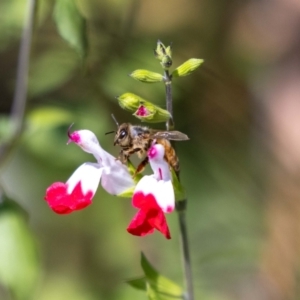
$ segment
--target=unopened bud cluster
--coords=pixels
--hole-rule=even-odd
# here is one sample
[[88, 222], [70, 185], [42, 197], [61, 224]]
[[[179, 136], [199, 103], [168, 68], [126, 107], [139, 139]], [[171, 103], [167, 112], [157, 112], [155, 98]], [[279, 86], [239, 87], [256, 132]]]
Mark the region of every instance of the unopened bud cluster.
[[156, 49], [154, 50], [154, 54], [157, 59], [161, 61], [160, 62], [163, 68], [166, 69], [170, 68], [172, 65], [172, 50], [171, 45], [170, 45], [166, 47], [165, 46], [160, 40], [158, 40]]
[[[145, 83], [152, 83], [163, 82], [166, 84], [170, 84], [173, 78], [181, 77], [189, 75], [195, 71], [203, 62], [203, 59], [192, 58], [188, 60], [175, 69], [172, 73], [169, 73], [169, 69], [172, 65], [172, 45], [166, 46], [158, 39], [154, 53], [155, 57], [159, 60], [161, 65], [164, 70], [164, 74], [162, 74], [144, 69], [138, 69], [129, 74], [135, 80]], [[117, 97], [120, 106], [131, 113], [143, 122], [155, 123], [162, 122], [166, 122], [172, 118], [171, 114], [167, 111], [152, 103], [132, 93], [125, 93]]]

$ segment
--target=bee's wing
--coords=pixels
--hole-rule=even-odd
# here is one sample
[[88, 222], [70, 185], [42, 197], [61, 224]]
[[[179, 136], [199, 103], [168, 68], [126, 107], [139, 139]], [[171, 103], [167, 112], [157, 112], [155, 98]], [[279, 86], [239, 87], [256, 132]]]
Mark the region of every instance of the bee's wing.
[[156, 138], [160, 138], [169, 140], [180, 141], [189, 140], [189, 137], [185, 134], [181, 132], [177, 131], [156, 131], [158, 132], [153, 132], [151, 135], [151, 137], [155, 139]]

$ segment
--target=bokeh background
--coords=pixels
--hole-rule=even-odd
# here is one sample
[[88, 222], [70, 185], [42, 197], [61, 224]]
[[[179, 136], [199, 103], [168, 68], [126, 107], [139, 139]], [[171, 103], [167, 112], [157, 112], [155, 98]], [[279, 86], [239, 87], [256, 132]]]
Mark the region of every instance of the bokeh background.
[[[125, 230], [135, 212], [128, 199], [115, 198], [99, 188], [92, 206], [82, 211], [63, 216], [53, 214], [43, 199], [46, 187], [55, 181], [65, 181], [80, 164], [94, 159], [74, 145], [66, 146], [68, 126], [74, 121], [76, 129], [90, 129], [96, 133], [102, 146], [116, 156], [119, 149], [112, 146], [113, 136], [104, 133], [116, 129], [110, 116], [112, 112], [120, 122], [139, 123], [130, 114], [121, 110], [115, 97], [125, 92], [131, 92], [164, 107], [164, 84], [144, 84], [133, 80], [127, 74], [139, 68], [161, 72], [161, 68], [153, 53], [158, 38], [166, 44], [173, 42], [173, 68], [192, 57], [205, 59], [205, 63], [194, 74], [173, 81], [174, 116], [177, 129], [189, 135], [190, 141], [176, 144], [181, 164], [181, 177], [189, 198], [187, 217], [196, 299], [215, 300], [282, 300], [299, 299], [300, 207], [300, 2], [296, 0], [250, 0], [246, 1], [226, 0], [79, 0], [75, 2], [87, 21], [88, 56], [83, 62], [77, 54], [59, 35], [53, 17], [53, 0], [38, 0], [30, 61], [26, 117], [22, 135], [1, 161], [0, 170], [2, 201], [0, 212], [0, 299], [61, 300], [112, 300], [147, 299], [145, 294], [126, 285], [125, 280], [142, 274], [139, 262], [141, 250], [160, 272], [181, 284], [182, 276], [177, 217], [176, 212], [168, 216], [172, 237], [169, 242], [158, 233], [142, 238], [129, 235]], [[23, 21], [26, 13], [26, 0], [0, 0], [0, 143], [5, 143], [8, 137], [10, 114], [15, 87], [18, 54]]]

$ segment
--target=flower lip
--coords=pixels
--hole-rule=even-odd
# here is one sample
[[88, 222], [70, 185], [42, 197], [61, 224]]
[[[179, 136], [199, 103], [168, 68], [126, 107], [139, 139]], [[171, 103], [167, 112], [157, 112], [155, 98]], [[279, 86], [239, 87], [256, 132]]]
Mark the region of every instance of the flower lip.
[[156, 201], [155, 196], [150, 193], [146, 194], [140, 191], [134, 194], [133, 199], [134, 206], [140, 209], [128, 226], [127, 231], [132, 234], [138, 236], [144, 236], [153, 233], [155, 229], [161, 232], [167, 239], [171, 239], [170, 233], [167, 222], [162, 209], [161, 209]]

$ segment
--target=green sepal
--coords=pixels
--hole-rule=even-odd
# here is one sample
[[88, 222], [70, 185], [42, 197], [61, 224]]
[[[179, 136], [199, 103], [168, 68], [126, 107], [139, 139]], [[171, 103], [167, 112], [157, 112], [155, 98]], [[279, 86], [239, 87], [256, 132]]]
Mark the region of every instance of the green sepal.
[[[143, 122], [155, 123], [166, 122], [171, 116], [169, 112], [150, 102], [132, 93], [125, 93], [117, 97], [120, 106], [124, 109], [134, 113], [132, 114]], [[141, 114], [141, 110], [146, 113]]]
[[[136, 112], [133, 115], [143, 122], [154, 123], [159, 123], [168, 121], [170, 119], [171, 115], [168, 111], [161, 108], [149, 102], [145, 103], [141, 102], [140, 106]], [[139, 115], [140, 108], [141, 109], [146, 110], [148, 114], [144, 115]]]
[[163, 75], [158, 73], [142, 69], [139, 69], [134, 71], [130, 74], [129, 75], [136, 80], [146, 83], [154, 83], [163, 81]]
[[133, 188], [130, 188], [121, 193], [117, 195], [118, 197], [127, 198], [132, 198], [134, 191], [135, 187], [131, 187]]
[[178, 67], [172, 72], [172, 77], [180, 77], [187, 76], [194, 72], [204, 61], [203, 59], [199, 59], [193, 58], [188, 60]]
[[170, 45], [168, 46], [167, 46], [165, 50], [167, 55], [171, 58], [172, 56], [172, 46]]
[[132, 93], [125, 93], [121, 95], [116, 97], [118, 101], [120, 106], [124, 109], [130, 112], [135, 112], [138, 108], [140, 104], [140, 102], [147, 102], [144, 99]]
[[165, 55], [167, 55], [166, 50], [166, 48], [164, 44], [159, 40], [157, 41], [156, 50], [155, 48], [154, 53], [155, 57], [159, 60], [162, 60]]
[[[142, 177], [144, 175], [140, 174], [135, 174], [136, 170], [134, 166], [133, 165], [129, 159], [127, 162], [127, 168], [135, 183], [136, 185]], [[126, 190], [120, 194], [116, 195], [119, 197], [127, 198], [131, 198], [132, 197], [134, 192], [135, 186], [132, 187]]]
[[176, 173], [172, 167], [171, 169], [172, 179], [173, 189], [174, 187], [175, 199], [177, 201], [181, 201], [186, 199], [185, 189], [184, 188], [178, 179]]
[[183, 293], [182, 288], [175, 283], [171, 280], [166, 277], [161, 275], [158, 271], [155, 270], [146, 258], [142, 252], [141, 259], [141, 266], [143, 270], [146, 277], [146, 287], [147, 291], [148, 299], [155, 300], [169, 300], [178, 298], [179, 299], [183, 299]]
[[136, 169], [133, 164], [132, 164], [130, 160], [128, 160], [127, 163], [127, 168], [135, 183], [137, 184], [139, 181], [143, 176], [143, 175], [139, 173], [137, 175], [136, 173]]

